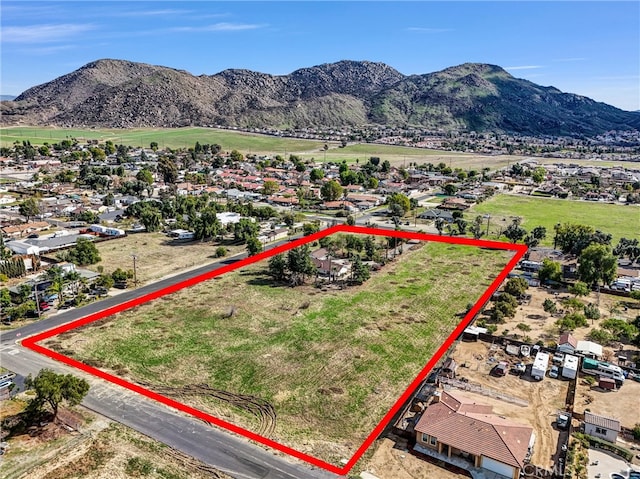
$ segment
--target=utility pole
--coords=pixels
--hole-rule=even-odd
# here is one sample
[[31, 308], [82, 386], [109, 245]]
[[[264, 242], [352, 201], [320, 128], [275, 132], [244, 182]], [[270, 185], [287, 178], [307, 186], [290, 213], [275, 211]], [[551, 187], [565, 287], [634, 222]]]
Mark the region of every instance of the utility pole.
[[137, 256], [136, 254], [132, 254], [131, 256], [133, 260], [133, 264], [134, 280], [134, 287], [137, 287], [137, 269], [136, 264]]

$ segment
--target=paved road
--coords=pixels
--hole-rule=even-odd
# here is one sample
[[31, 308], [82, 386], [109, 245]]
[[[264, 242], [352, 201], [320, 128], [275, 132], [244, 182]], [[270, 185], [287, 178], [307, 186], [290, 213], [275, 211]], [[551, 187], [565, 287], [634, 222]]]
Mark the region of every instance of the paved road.
[[[226, 264], [240, 260], [245, 256], [241, 255], [187, 272], [93, 303], [81, 308], [69, 310], [50, 318], [35, 322], [16, 330], [0, 333], [0, 365], [22, 376], [36, 373], [44, 367], [85, 377], [91, 383], [91, 389], [82, 404], [93, 410], [217, 468], [238, 479], [330, 479], [338, 476], [309, 465], [294, 463], [246, 440], [210, 426], [197, 419], [186, 415], [113, 384], [83, 373], [20, 346], [15, 340], [26, 337], [182, 281], [219, 268]], [[282, 241], [269, 247], [288, 242]]]

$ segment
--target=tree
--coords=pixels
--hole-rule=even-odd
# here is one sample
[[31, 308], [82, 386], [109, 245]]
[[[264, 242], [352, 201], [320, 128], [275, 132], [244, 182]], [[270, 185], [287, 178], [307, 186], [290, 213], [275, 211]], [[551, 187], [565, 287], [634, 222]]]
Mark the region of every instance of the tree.
[[101, 258], [98, 250], [94, 243], [90, 240], [85, 238], [79, 237], [76, 241], [76, 246], [69, 251], [69, 257], [72, 262], [78, 265], [82, 266], [94, 264], [100, 262]]
[[456, 185], [452, 183], [447, 183], [443, 188], [444, 193], [449, 196], [454, 196], [458, 189]]
[[272, 180], [265, 180], [263, 184], [263, 194], [268, 196], [273, 194], [277, 192], [279, 189], [279, 185], [276, 181]]
[[582, 252], [581, 251], [592, 243], [596, 232], [594, 228], [590, 226], [567, 223], [555, 225], [554, 247], [558, 247], [565, 253], [570, 253], [578, 255]]
[[242, 161], [244, 157], [243, 156], [238, 150], [232, 150], [229, 156], [232, 161], [234, 162], [238, 162]]
[[484, 233], [482, 227], [483, 220], [482, 216], [478, 215], [474, 220], [474, 221], [470, 227], [470, 231], [473, 236], [474, 239], [480, 239], [483, 235]]
[[605, 346], [609, 344], [613, 340], [613, 336], [609, 331], [602, 329], [594, 328], [586, 335], [589, 340]]
[[374, 238], [371, 236], [366, 236], [363, 242], [364, 252], [365, 250], [365, 256], [367, 260], [372, 261], [376, 255], [376, 247]]
[[389, 206], [389, 209], [393, 215], [401, 217], [405, 215], [411, 208], [411, 203], [409, 197], [401, 193], [393, 193], [387, 197], [387, 202]]
[[439, 217], [435, 219], [435, 226], [440, 236], [441, 235], [442, 235], [446, 222], [443, 218]]
[[597, 306], [593, 304], [590, 303], [585, 305], [584, 310], [585, 318], [595, 320], [600, 318], [601, 317], [600, 312]]
[[538, 272], [538, 277], [541, 283], [545, 283], [548, 281], [553, 281], [557, 282], [561, 280], [562, 276], [560, 263], [546, 258], [543, 260], [541, 269]]
[[162, 157], [158, 160], [157, 169], [158, 173], [162, 176], [165, 184], [172, 184], [176, 182], [178, 177], [178, 171], [177, 166], [174, 161], [167, 157]]
[[544, 300], [543, 304], [543, 308], [545, 312], [552, 314], [556, 313], [557, 309], [555, 302], [548, 298]]
[[369, 266], [363, 263], [359, 255], [355, 255], [353, 258], [352, 267], [352, 281], [358, 284], [361, 284], [368, 280], [370, 276], [370, 271]]
[[569, 293], [573, 294], [577, 297], [587, 296], [590, 292], [590, 289], [586, 283], [579, 281], [569, 287], [568, 289]]
[[20, 204], [19, 208], [19, 212], [21, 215], [26, 217], [27, 223], [32, 218], [40, 214], [40, 209], [38, 204], [35, 198], [31, 197], [25, 200]]
[[259, 230], [259, 225], [253, 221], [247, 218], [241, 218], [238, 223], [234, 223], [234, 236], [235, 240], [243, 243], [248, 242], [249, 239], [256, 237]]
[[514, 277], [509, 279], [505, 285], [504, 290], [507, 293], [517, 298], [523, 294], [529, 285], [527, 281], [523, 278]]
[[222, 225], [216, 214], [215, 208], [211, 207], [207, 207], [202, 211], [200, 215], [195, 221], [193, 226], [195, 239], [200, 240], [208, 240], [217, 237], [222, 230]]
[[287, 276], [287, 262], [283, 254], [279, 254], [274, 256], [269, 260], [268, 267], [268, 274], [278, 281], [284, 281]]
[[49, 405], [52, 410], [55, 419], [57, 417], [59, 405], [65, 401], [68, 405], [73, 406], [78, 405], [86, 395], [90, 388], [89, 384], [86, 380], [78, 378], [70, 374], [65, 375], [56, 373], [48, 369], [42, 369], [33, 379], [30, 374], [25, 381], [25, 388], [34, 390], [35, 396], [29, 402], [28, 409], [35, 413], [42, 412], [44, 405]]
[[581, 253], [579, 258], [578, 275], [581, 281], [591, 285], [597, 285], [601, 282], [604, 284], [609, 284], [614, 280], [617, 270], [617, 258], [612, 254], [610, 246], [599, 244], [592, 244], [584, 249]]
[[261, 252], [263, 249], [262, 243], [254, 236], [250, 236], [246, 241], [247, 248], [248, 254], [249, 256], [253, 256]]
[[140, 216], [140, 221], [144, 226], [147, 232], [152, 232], [159, 231], [161, 227], [162, 221], [162, 216], [160, 212], [154, 208], [145, 208], [142, 212]]
[[149, 185], [153, 184], [154, 181], [152, 172], [147, 169], [141, 169], [136, 175], [136, 179], [141, 182], [146, 184]]
[[320, 227], [317, 221], [313, 222], [307, 222], [303, 224], [303, 235], [306, 236], [310, 235], [319, 231]]
[[330, 181], [325, 183], [321, 188], [321, 194], [322, 198], [326, 201], [335, 201], [342, 197], [343, 193], [343, 189], [341, 185], [335, 180]]
[[293, 286], [303, 284], [307, 276], [313, 275], [316, 271], [316, 268], [311, 258], [309, 245], [306, 244], [299, 247], [291, 249], [288, 253], [287, 258], [287, 265], [291, 275], [291, 282]]
[[355, 222], [355, 217], [352, 215], [348, 215], [346, 221], [347, 225], [351, 225], [351, 226], [355, 225], [356, 221]]
[[321, 169], [312, 169], [310, 173], [310, 180], [316, 182], [320, 180], [324, 177], [324, 171]]
[[112, 279], [116, 282], [125, 282], [133, 277], [133, 271], [129, 270], [130, 271], [126, 271], [120, 268], [115, 269], [111, 274]]
[[523, 239], [526, 235], [526, 230], [520, 226], [521, 221], [521, 217], [515, 217], [512, 222], [506, 229], [503, 234], [511, 241], [515, 243]]
[[530, 248], [537, 246], [546, 236], [546, 228], [542, 226], [537, 226], [530, 232], [531, 233], [524, 238], [524, 243]]
[[458, 229], [458, 234], [463, 235], [465, 236], [468, 223], [462, 218], [458, 218], [454, 221]]
[[64, 275], [64, 271], [58, 266], [51, 266], [46, 272], [47, 279], [51, 281], [51, 284], [48, 289], [48, 292], [58, 295], [58, 304], [62, 304], [64, 301], [64, 294], [67, 284]]
[[546, 176], [546, 170], [542, 167], [537, 167], [532, 174], [532, 178], [535, 183], [539, 184], [543, 182]]

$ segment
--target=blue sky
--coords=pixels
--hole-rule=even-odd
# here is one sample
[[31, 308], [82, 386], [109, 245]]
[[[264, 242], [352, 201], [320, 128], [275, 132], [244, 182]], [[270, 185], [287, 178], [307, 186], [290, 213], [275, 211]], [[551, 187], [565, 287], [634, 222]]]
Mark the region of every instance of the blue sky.
[[1, 48], [0, 94], [17, 94], [32, 86], [46, 82], [99, 58], [117, 58], [184, 69], [194, 74], [213, 74], [228, 68], [243, 68], [274, 74], [287, 74], [299, 68], [347, 59], [385, 62], [405, 74], [423, 74], [466, 62], [492, 63], [504, 67], [514, 76], [582, 95], [628, 110], [640, 110], [640, 2], [568, 2], [548, 1], [526, 2], [433, 2], [331, 1], [247, 2], [96, 1], [42, 2], [2, 0], [0, 4]]

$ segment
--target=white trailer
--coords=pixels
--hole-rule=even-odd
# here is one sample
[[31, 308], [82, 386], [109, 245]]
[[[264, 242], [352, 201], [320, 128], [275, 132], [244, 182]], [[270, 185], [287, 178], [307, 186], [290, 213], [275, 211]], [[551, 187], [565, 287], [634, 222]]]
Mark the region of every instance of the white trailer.
[[563, 378], [571, 379], [575, 379], [577, 377], [578, 365], [579, 362], [578, 357], [567, 354], [564, 358], [562, 365], [562, 372], [561, 374]]
[[539, 381], [543, 379], [546, 373], [549, 361], [549, 354], [544, 352], [537, 352], [534, 362], [532, 366], [531, 375], [534, 379]]

